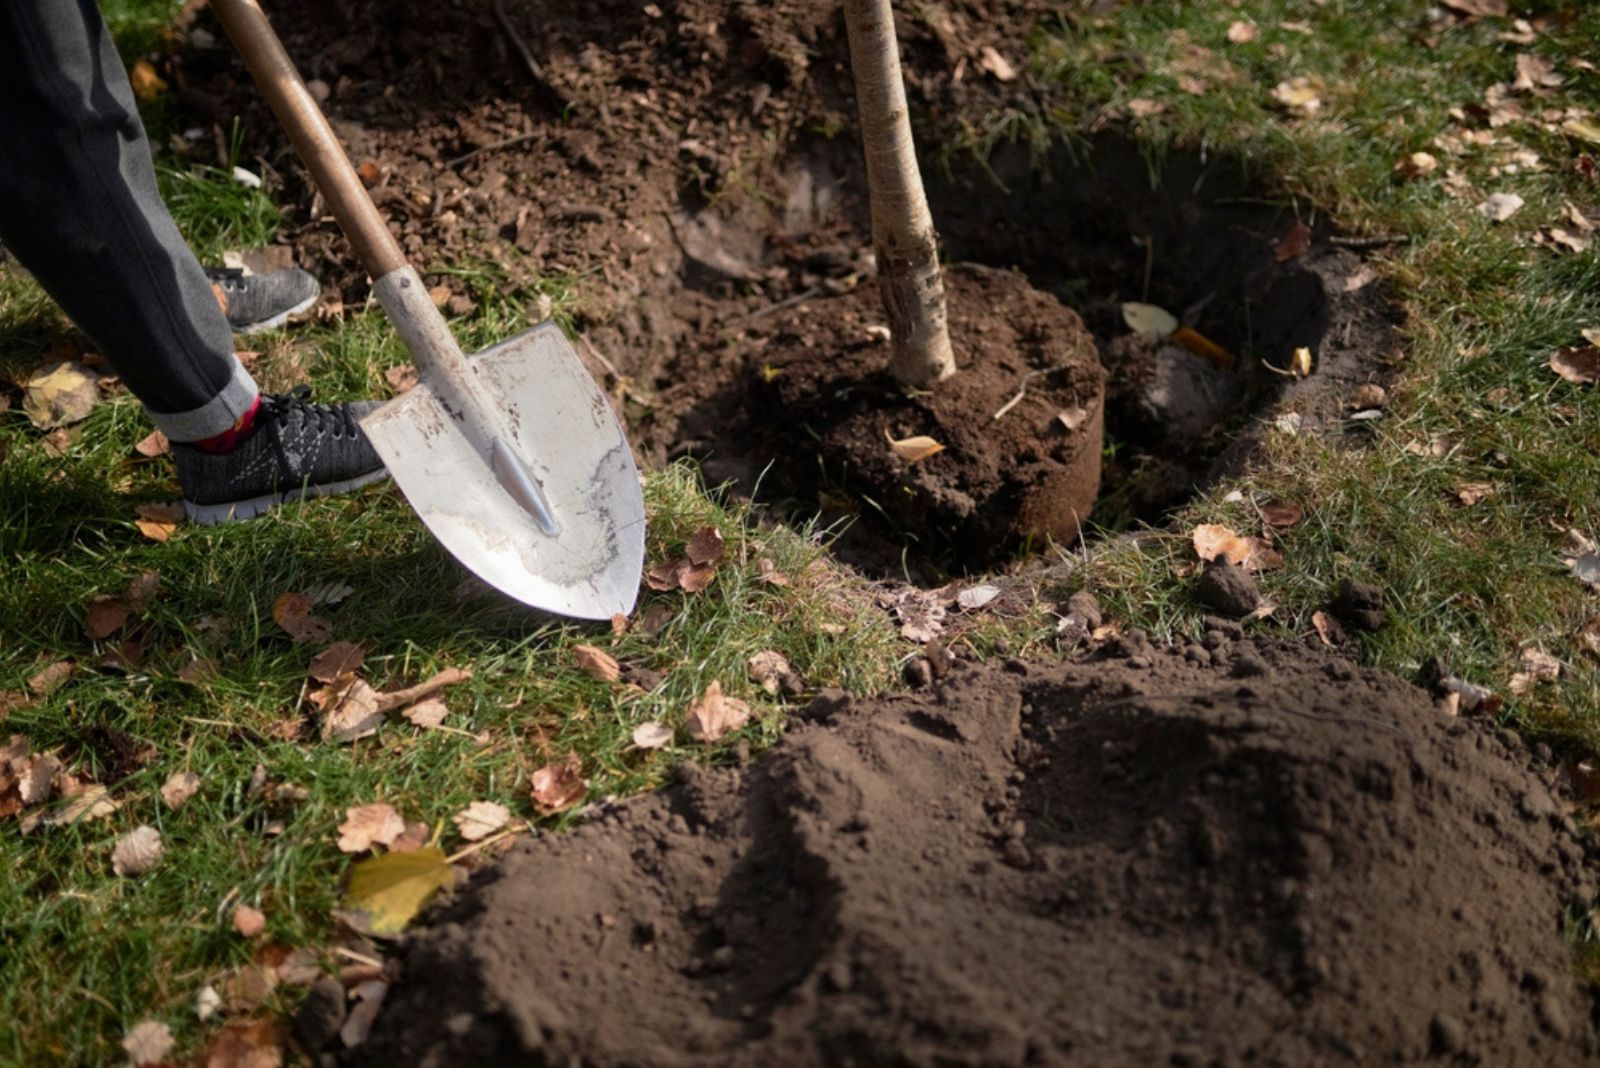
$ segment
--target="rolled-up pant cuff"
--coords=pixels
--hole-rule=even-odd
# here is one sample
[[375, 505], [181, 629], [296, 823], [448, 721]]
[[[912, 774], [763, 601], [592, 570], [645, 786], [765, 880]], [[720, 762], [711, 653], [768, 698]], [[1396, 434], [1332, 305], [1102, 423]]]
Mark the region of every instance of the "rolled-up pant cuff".
[[200, 440], [221, 434], [231, 428], [254, 404], [259, 394], [258, 386], [243, 365], [236, 360], [233, 375], [220, 392], [204, 405], [186, 411], [169, 413], [155, 411], [146, 406], [147, 414], [154, 424], [172, 441], [181, 442]]

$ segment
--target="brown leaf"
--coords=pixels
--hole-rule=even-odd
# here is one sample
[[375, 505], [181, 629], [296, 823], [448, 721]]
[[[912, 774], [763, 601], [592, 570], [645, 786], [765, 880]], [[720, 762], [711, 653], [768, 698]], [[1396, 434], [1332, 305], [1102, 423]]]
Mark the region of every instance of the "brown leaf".
[[1345, 634], [1342, 624], [1334, 617], [1322, 611], [1313, 611], [1312, 618], [1313, 626], [1322, 642], [1329, 647], [1335, 647], [1343, 643], [1345, 639]]
[[283, 593], [276, 601], [272, 611], [273, 620], [297, 643], [312, 642], [322, 643], [330, 640], [332, 633], [331, 624], [325, 619], [311, 615], [312, 606], [308, 595], [298, 592]]
[[201, 1053], [200, 1068], [280, 1068], [283, 1062], [282, 1051], [276, 1032], [274, 1018], [265, 1017], [257, 1019], [231, 1022], [215, 1034]]
[[610, 620], [611, 629], [614, 636], [621, 636], [627, 632], [629, 625], [629, 621], [626, 615], [619, 613], [614, 613]]
[[186, 770], [172, 774], [159, 790], [163, 802], [169, 809], [177, 810], [189, 801], [198, 791], [202, 783], [201, 777], [192, 771]]
[[678, 582], [681, 589], [686, 593], [699, 593], [711, 585], [717, 575], [714, 565], [708, 563], [701, 565], [690, 565], [680, 569], [678, 575]]
[[112, 852], [113, 871], [119, 876], [140, 876], [152, 870], [160, 861], [165, 850], [159, 831], [147, 825], [141, 825], [119, 839]]
[[1463, 507], [1470, 507], [1495, 494], [1495, 488], [1492, 483], [1482, 482], [1462, 483], [1456, 487], [1455, 492], [1456, 498]]
[[240, 904], [234, 910], [232, 920], [234, 928], [240, 935], [246, 938], [253, 938], [260, 934], [266, 929], [267, 923], [264, 913], [257, 909], [248, 905]]
[[1574, 635], [1574, 640], [1579, 649], [1593, 657], [1600, 659], [1600, 615], [1590, 619], [1577, 630]]
[[1508, 688], [1513, 695], [1524, 696], [1532, 690], [1538, 683], [1557, 680], [1562, 672], [1562, 665], [1556, 658], [1532, 646], [1522, 648], [1520, 655], [1520, 662], [1522, 670], [1512, 675]]
[[701, 592], [713, 582], [717, 571], [713, 563], [696, 565], [686, 557], [652, 567], [646, 572], [645, 581], [650, 588], [663, 592], [678, 589], [690, 593]]
[[782, 680], [793, 673], [791, 665], [783, 654], [773, 650], [765, 650], [754, 655], [746, 662], [750, 679], [762, 687], [769, 695], [776, 696], [781, 688]]
[[944, 451], [946, 447], [931, 437], [925, 436], [915, 436], [896, 440], [886, 434], [885, 436], [892, 451], [898, 459], [908, 463], [915, 463]]
[[436, 697], [432, 697], [419, 702], [405, 709], [402, 713], [405, 719], [417, 726], [426, 729], [434, 729], [441, 726], [449, 711], [444, 701]]
[[154, 541], [165, 542], [171, 537], [185, 517], [184, 507], [181, 502], [149, 502], [140, 504], [135, 507], [135, 512], [138, 517], [135, 521], [136, 526], [144, 536]]
[[361, 668], [364, 658], [364, 649], [360, 644], [339, 640], [314, 658], [307, 672], [313, 680], [330, 684], [345, 674], [353, 674]]
[[587, 790], [587, 784], [581, 774], [581, 763], [576, 753], [571, 753], [560, 763], [543, 766], [533, 773], [531, 796], [536, 807], [544, 816], [553, 815], [570, 807], [580, 799]]
[[1321, 110], [1323, 103], [1321, 96], [1323, 87], [1320, 82], [1306, 76], [1297, 76], [1280, 83], [1273, 88], [1270, 94], [1273, 100], [1283, 108], [1306, 115], [1313, 114]]
[[757, 576], [759, 580], [778, 587], [787, 587], [790, 583], [789, 576], [778, 570], [772, 560], [765, 558], [761, 558], [756, 561], [757, 571]]
[[1258, 538], [1239, 535], [1223, 525], [1203, 524], [1195, 528], [1192, 535], [1193, 547], [1201, 560], [1210, 561], [1221, 558], [1252, 571], [1268, 570], [1282, 565], [1282, 556], [1267, 542]]
[[124, 595], [124, 599], [133, 612], [144, 612], [149, 606], [160, 587], [161, 579], [157, 572], [149, 571], [140, 574], [129, 585]]
[[1259, 30], [1253, 23], [1242, 20], [1236, 20], [1231, 23], [1226, 32], [1226, 38], [1230, 43], [1239, 44], [1248, 43], [1257, 39]]
[[691, 739], [706, 743], [715, 742], [731, 731], [741, 728], [750, 718], [751, 710], [744, 701], [724, 695], [719, 681], [713, 680], [708, 686], [703, 696], [692, 704], [686, 717], [686, 726]]
[[428, 844], [431, 836], [429, 825], [422, 821], [415, 821], [407, 824], [405, 831], [391, 842], [388, 847], [390, 852], [395, 853], [409, 852], [419, 849]]
[[365, 1041], [377, 1016], [387, 992], [388, 984], [381, 980], [370, 980], [361, 983], [352, 990], [350, 995], [354, 1004], [339, 1031], [340, 1040], [346, 1050], [356, 1048]]
[[1313, 234], [1311, 228], [1304, 223], [1297, 221], [1274, 246], [1274, 254], [1277, 261], [1283, 263], [1298, 258], [1310, 248]]
[[81, 421], [89, 415], [99, 398], [98, 378], [89, 367], [78, 361], [63, 361], [44, 366], [33, 372], [23, 384], [24, 392], [22, 408], [36, 428], [46, 430]]
[[588, 677], [604, 682], [616, 682], [620, 677], [620, 667], [617, 661], [607, 653], [596, 647], [584, 644], [574, 646], [574, 654], [579, 669]]
[[1287, 529], [1296, 525], [1302, 520], [1304, 513], [1300, 505], [1292, 501], [1274, 501], [1261, 506], [1260, 510], [1263, 520], [1274, 529]]
[[131, 613], [130, 606], [117, 597], [102, 595], [94, 598], [85, 609], [85, 633], [88, 638], [96, 641], [105, 639], [120, 628]]
[[60, 661], [48, 665], [27, 679], [27, 688], [36, 695], [44, 696], [54, 692], [72, 675], [76, 665], [70, 661]]
[[1556, 72], [1554, 60], [1544, 57], [1526, 53], [1517, 55], [1515, 60], [1516, 72], [1513, 88], [1519, 91], [1532, 92], [1542, 88], [1551, 88], [1559, 86], [1565, 81], [1564, 77]]
[[1349, 401], [1349, 407], [1356, 411], [1386, 408], [1387, 403], [1387, 394], [1383, 387], [1373, 383], [1367, 383], [1360, 386], [1353, 392]]
[[984, 45], [980, 51], [979, 64], [980, 68], [1002, 82], [1010, 82], [1016, 78], [1017, 72], [1013, 64], [1005, 58], [992, 46]]
[[1600, 347], [1593, 345], [1578, 345], [1560, 348], [1549, 358], [1548, 365], [1557, 374], [1568, 381], [1583, 385], [1591, 385], [1600, 380]]
[[1509, 13], [1507, 0], [1439, 0], [1442, 6], [1463, 15], [1474, 17], [1507, 17]]
[[713, 563], [721, 557], [725, 550], [725, 540], [716, 526], [706, 526], [697, 531], [689, 540], [685, 549], [686, 555], [691, 564], [698, 566]]
[[1429, 153], [1420, 151], [1411, 154], [1398, 162], [1393, 169], [1395, 174], [1403, 181], [1408, 181], [1427, 176], [1438, 170], [1438, 159]]
[[338, 848], [344, 853], [358, 853], [370, 849], [375, 845], [387, 846], [406, 831], [406, 824], [397, 811], [389, 804], [381, 802], [347, 808], [345, 821], [339, 825]]
[[379, 707], [379, 696], [365, 680], [357, 678], [338, 691], [336, 704], [323, 722], [322, 736], [325, 741], [348, 743], [376, 734], [384, 719], [384, 710]]
[[386, 381], [397, 394], [402, 394], [414, 388], [418, 381], [418, 373], [414, 365], [408, 363], [390, 368], [383, 373]]
[[505, 806], [498, 803], [486, 801], [474, 801], [452, 818], [463, 838], [473, 842], [478, 841], [504, 827], [511, 818], [511, 813]]
[[156, 430], [139, 441], [135, 446], [135, 450], [139, 455], [149, 458], [156, 458], [170, 453], [170, 443], [164, 432]]

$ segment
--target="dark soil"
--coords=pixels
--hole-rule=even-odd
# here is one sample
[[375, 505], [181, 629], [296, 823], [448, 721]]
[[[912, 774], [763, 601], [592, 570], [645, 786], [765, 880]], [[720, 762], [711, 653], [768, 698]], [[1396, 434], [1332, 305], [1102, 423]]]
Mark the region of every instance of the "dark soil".
[[[621, 401], [636, 449], [647, 464], [691, 454], [707, 465], [708, 480], [755, 492], [802, 515], [858, 516], [840, 554], [873, 569], [899, 571], [906, 562], [929, 578], [982, 567], [1017, 544], [996, 534], [1041, 524], [963, 503], [938, 511], [938, 536], [911, 542], [926, 502], [899, 509], [892, 478], [862, 487], [839, 477], [841, 456], [818, 454], [816, 427], [804, 419], [769, 418], [759, 375], [803, 315], [810, 324], [842, 311], [833, 297], [859, 289], [854, 307], [868, 315], [872, 261], [842, 22], [836, 4], [683, 0], [655, 5], [505, 0], [503, 24], [490, 3], [274, 1], [270, 12], [305, 74], [327, 85], [326, 108], [408, 251], [424, 269], [443, 260], [482, 271], [429, 277], [453, 289], [452, 311], [465, 315], [490, 292], [558, 273], [581, 275], [580, 352]], [[1025, 72], [1004, 84], [981, 72], [985, 46], [1008, 55], [1041, 24], [1061, 18], [1058, 4], [976, 0], [905, 21], [900, 33], [935, 215], [949, 259], [1020, 270], [1035, 288], [1082, 314], [1111, 374], [1103, 419], [1114, 449], [1098, 524], [1154, 521], [1250, 452], [1265, 409], [1292, 408], [1305, 414], [1305, 432], [1340, 432], [1345, 394], [1378, 375], [1392, 343], [1392, 320], [1374, 287], [1344, 292], [1358, 257], [1328, 243], [1333, 229], [1316, 219], [1310, 250], [1280, 263], [1273, 250], [1297, 218], [1236, 161], [1172, 150], [1156, 168], [1141, 148], [1110, 135], [1047, 152], [1003, 144], [982, 160], [940, 157], [935, 147], [958, 129], [985, 129], [998, 112], [1049, 114], [1052, 89]], [[250, 147], [288, 207], [284, 241], [354, 304], [366, 298], [366, 282], [227, 48], [188, 48], [172, 70], [183, 126], [211, 127], [194, 145], [200, 161], [223, 149], [233, 115], [245, 115]], [[1117, 308], [1127, 299], [1159, 303], [1238, 356], [1235, 369], [1218, 375], [1190, 352], [1150, 349], [1130, 337]], [[955, 503], [974, 489], [953, 445], [944, 462], [916, 471], [919, 495]], [[987, 435], [990, 412], [939, 401], [968, 441]], [[1303, 382], [1272, 374], [1300, 344], [1314, 348], [1317, 372]], [[858, 336], [846, 336], [817, 362], [867, 356]], [[1060, 443], [1029, 425], [1021, 462]], [[851, 472], [884, 462], [881, 454], [845, 451]], [[1053, 345], [1075, 348], [1079, 333], [1064, 314]], [[507, 26], [530, 48], [544, 79], [531, 75]], [[1058, 517], [1082, 512], [1076, 496], [1057, 505]], [[1007, 357], [1014, 367], [1033, 363], [1024, 350]], [[987, 338], [990, 319], [966, 327]]]
[[1234, 1065], [1389, 1064], [1575, 1065], [1596, 1054], [1595, 1000], [1573, 977], [1561, 928], [1566, 907], [1594, 893], [1596, 865], [1515, 735], [1437, 711], [1420, 690], [1303, 647], [1214, 640], [1206, 647], [1158, 649], [1135, 637], [1080, 662], [955, 668], [934, 691], [869, 701], [822, 697], [771, 754], [742, 769], [684, 768], [674, 787], [615, 806], [571, 833], [538, 836], [477, 880], [410, 942], [401, 979], [356, 1060], [364, 1064], [925, 1064]]

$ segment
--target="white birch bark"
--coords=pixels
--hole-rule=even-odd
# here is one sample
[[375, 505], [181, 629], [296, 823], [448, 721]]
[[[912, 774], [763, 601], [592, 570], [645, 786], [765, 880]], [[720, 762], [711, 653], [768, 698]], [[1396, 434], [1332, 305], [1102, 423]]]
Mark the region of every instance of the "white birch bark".
[[948, 334], [945, 298], [936, 237], [914, 150], [890, 0], [843, 0], [867, 171], [873, 236], [880, 287], [891, 332], [891, 372], [902, 384], [923, 389], [955, 373], [956, 365]]

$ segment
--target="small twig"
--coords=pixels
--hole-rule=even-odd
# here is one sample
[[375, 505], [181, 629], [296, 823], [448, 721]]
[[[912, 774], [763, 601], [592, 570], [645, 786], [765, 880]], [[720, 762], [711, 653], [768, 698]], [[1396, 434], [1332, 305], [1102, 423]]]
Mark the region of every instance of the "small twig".
[[729, 327], [740, 326], [755, 320], [807, 301], [818, 295], [821, 291], [820, 287], [812, 286], [788, 298], [765, 306], [738, 318], [728, 321], [725, 325]]
[[571, 99], [551, 82], [525, 42], [513, 25], [505, 12], [503, 0], [493, 0], [493, 12], [502, 29], [510, 40], [535, 82], [559, 104], [559, 109], [564, 111], [572, 105]]
[[446, 857], [446, 863], [453, 864], [460, 860], [507, 838], [524, 832], [527, 827], [512, 827], [466, 847]]
[[1016, 394], [991, 416], [991, 421], [997, 421], [1023, 400], [1026, 394], [1028, 383], [1037, 376], [1046, 375], [1067, 369], [1063, 366], [1034, 370], [1024, 374]]
[[1389, 234], [1387, 235], [1359, 236], [1333, 236], [1328, 239], [1330, 244], [1355, 250], [1368, 250], [1398, 244], [1408, 244], [1413, 240], [1410, 234]]
[[354, 962], [380, 968], [384, 967], [384, 961], [348, 948], [343, 946], [335, 946], [334, 951], [336, 956], [344, 957]]
[[444, 164], [444, 168], [453, 168], [470, 161], [482, 155], [532, 140], [540, 135], [540, 131], [534, 131], [501, 140], [474, 150], [454, 159], [448, 161]]

